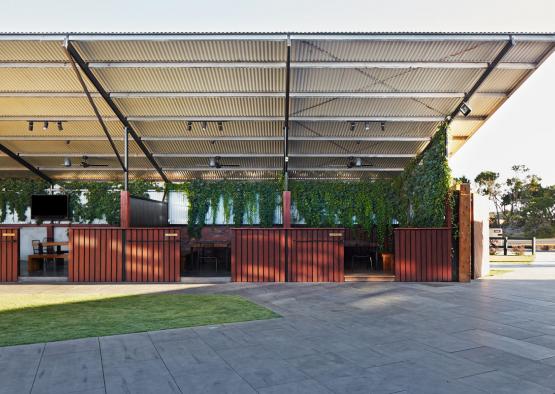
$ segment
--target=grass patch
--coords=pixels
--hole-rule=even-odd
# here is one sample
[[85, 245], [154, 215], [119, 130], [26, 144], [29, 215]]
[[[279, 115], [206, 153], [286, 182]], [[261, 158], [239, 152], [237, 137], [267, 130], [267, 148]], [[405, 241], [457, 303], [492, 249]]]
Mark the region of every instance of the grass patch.
[[276, 313], [238, 296], [218, 295], [158, 294], [133, 295], [129, 296], [94, 296], [34, 294], [3, 295], [0, 299], [0, 346], [35, 343], [156, 330], [235, 322], [267, 319], [279, 317]]
[[488, 275], [489, 276], [498, 276], [506, 274], [513, 271], [514, 270], [504, 269], [490, 269]]
[[534, 255], [521, 255], [523, 256], [511, 255], [507, 256], [501, 255], [495, 255], [497, 256], [490, 255], [489, 257], [489, 261], [492, 262], [508, 263], [523, 264], [528, 264], [536, 260]]

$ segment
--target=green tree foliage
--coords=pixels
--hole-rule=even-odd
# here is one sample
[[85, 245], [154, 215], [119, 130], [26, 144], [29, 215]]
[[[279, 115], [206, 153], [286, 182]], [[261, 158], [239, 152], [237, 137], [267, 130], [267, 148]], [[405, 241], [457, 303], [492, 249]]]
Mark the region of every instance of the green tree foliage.
[[487, 197], [494, 205], [496, 213], [496, 226], [499, 227], [501, 222], [501, 217], [502, 195], [503, 195], [501, 182], [499, 184], [499, 174], [491, 171], [483, 171], [476, 176], [475, 180], [474, 180], [478, 188], [478, 193], [479, 193]]
[[496, 211], [496, 225], [530, 236], [543, 237], [555, 237], [555, 186], [544, 187], [541, 183], [541, 179], [535, 175], [524, 165], [512, 165], [513, 175], [504, 182], [499, 181], [499, 174], [489, 171], [484, 171], [477, 176], [475, 181], [478, 187], [478, 192], [488, 197], [494, 203]]

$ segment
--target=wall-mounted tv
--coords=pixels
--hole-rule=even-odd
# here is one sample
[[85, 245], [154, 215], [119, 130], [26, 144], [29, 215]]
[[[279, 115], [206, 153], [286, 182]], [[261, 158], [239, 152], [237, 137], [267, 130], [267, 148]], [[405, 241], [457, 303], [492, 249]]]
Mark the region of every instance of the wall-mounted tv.
[[31, 219], [54, 220], [64, 220], [69, 218], [69, 199], [67, 195], [57, 194], [59, 195], [32, 195], [31, 206]]

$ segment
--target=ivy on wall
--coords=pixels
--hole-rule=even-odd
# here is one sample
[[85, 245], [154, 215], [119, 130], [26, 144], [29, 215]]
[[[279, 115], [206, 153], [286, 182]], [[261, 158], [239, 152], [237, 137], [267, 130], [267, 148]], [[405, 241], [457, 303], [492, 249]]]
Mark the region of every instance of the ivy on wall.
[[[70, 207], [70, 216], [73, 222], [82, 223], [89, 223], [96, 219], [104, 218], [110, 224], [118, 224], [120, 217], [120, 192], [123, 188], [122, 184], [117, 182], [87, 182], [77, 181], [75, 182], [59, 182], [55, 191], [69, 195]], [[5, 221], [6, 215], [16, 213], [19, 221], [26, 221], [26, 211], [31, 203], [31, 195], [36, 194], [46, 194], [49, 185], [43, 180], [8, 178], [0, 180], [0, 223]], [[138, 180], [129, 182], [129, 189], [132, 195], [147, 197], [146, 191], [159, 189], [154, 183]]]
[[170, 190], [181, 191], [187, 195], [189, 206], [188, 215], [188, 225], [190, 233], [194, 236], [198, 236], [202, 227], [206, 225], [206, 220], [209, 210], [211, 214], [211, 220], [214, 224], [222, 204], [223, 210], [224, 223], [237, 225], [248, 224], [253, 224], [257, 222], [257, 216], [262, 227], [269, 227], [273, 225], [275, 212], [280, 202], [280, 196], [282, 188], [281, 180], [257, 181], [236, 181], [230, 180], [208, 181], [199, 179], [179, 184], [170, 184]]

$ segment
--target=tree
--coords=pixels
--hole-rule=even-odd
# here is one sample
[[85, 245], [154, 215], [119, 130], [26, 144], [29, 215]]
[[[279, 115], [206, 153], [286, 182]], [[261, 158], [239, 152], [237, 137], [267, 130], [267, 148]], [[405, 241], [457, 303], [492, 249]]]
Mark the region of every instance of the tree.
[[478, 193], [487, 197], [492, 201], [495, 207], [496, 213], [496, 226], [500, 227], [501, 223], [501, 211], [503, 200], [502, 201], [503, 192], [502, 185], [498, 182], [499, 174], [491, 171], [483, 171], [476, 176], [475, 181], [478, 187]]

